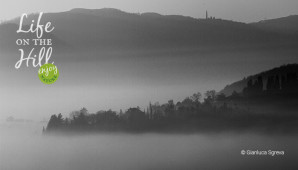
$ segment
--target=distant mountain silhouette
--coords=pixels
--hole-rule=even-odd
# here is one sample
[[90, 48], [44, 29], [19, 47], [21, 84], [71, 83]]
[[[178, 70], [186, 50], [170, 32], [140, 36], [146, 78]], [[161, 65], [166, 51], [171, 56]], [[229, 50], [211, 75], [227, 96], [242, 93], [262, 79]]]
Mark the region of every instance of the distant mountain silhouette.
[[256, 23], [252, 23], [252, 25], [257, 27], [258, 28], [263, 30], [268, 31], [279, 33], [294, 35], [298, 35], [298, 15], [292, 15], [290, 16], [281, 18], [266, 20], [261, 21]]
[[118, 16], [129, 15], [129, 13], [124, 12], [120, 10], [112, 8], [93, 9], [76, 8], [73, 9], [68, 12], [71, 13], [79, 13], [88, 15], [105, 16], [114, 16], [112, 17]]
[[[277, 46], [280, 44], [292, 44], [297, 45], [297, 37], [289, 36], [280, 32], [267, 31], [266, 29], [260, 28], [259, 24], [248, 24], [218, 19], [198, 19], [176, 15], [162, 15], [154, 13], [135, 14], [131, 13], [127, 13], [120, 10], [108, 8], [100, 9], [87, 9], [77, 8], [66, 12], [54, 13], [45, 13], [41, 22], [46, 22], [51, 21], [55, 27], [53, 34], [54, 37], [58, 37], [62, 44], [67, 44], [67, 48], [79, 50], [88, 50], [92, 49], [107, 50], [127, 49], [186, 48], [199, 48], [208, 47], [217, 48], [228, 47], [235, 48], [239, 47], [270, 46]], [[0, 35], [6, 35], [1, 37], [0, 41], [2, 47], [6, 47], [9, 41], [15, 41], [16, 34], [15, 29], [4, 30], [0, 28]], [[38, 14], [33, 14], [24, 22], [28, 25], [31, 18], [37, 18]], [[8, 22], [18, 24], [19, 18]]]
[[[289, 65], [284, 65], [276, 68], [253, 75], [247, 77], [242, 80], [238, 81], [226, 86], [224, 89], [219, 92], [224, 94], [227, 96], [231, 96], [234, 91], [238, 93], [242, 93], [249, 83], [247, 82], [251, 81], [253, 83], [258, 81], [258, 79], [262, 78], [262, 84], [260, 88], [261, 91], [272, 90], [276, 87], [274, 87], [269, 85], [268, 83], [272, 82], [276, 82], [274, 83], [277, 84], [276, 90], [280, 90], [280, 93], [285, 93], [285, 92], [289, 93], [293, 93], [297, 91], [298, 91], [298, 83], [297, 85], [298, 79], [297, 80], [298, 72], [298, 64], [287, 64]], [[295, 84], [296, 82], [296, 85], [292, 85], [295, 87], [290, 87], [288, 88], [293, 88], [289, 91], [290, 90], [284, 90], [283, 92], [283, 88], [282, 82], [285, 81], [290, 81], [290, 83]], [[292, 79], [294, 80], [289, 80]]]

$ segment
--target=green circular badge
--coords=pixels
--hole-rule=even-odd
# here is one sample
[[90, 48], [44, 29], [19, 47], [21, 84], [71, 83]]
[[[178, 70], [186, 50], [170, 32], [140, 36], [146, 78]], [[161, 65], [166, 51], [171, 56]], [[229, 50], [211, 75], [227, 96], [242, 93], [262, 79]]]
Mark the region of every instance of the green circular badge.
[[51, 84], [55, 82], [58, 78], [59, 76], [59, 72], [56, 66], [52, 64], [45, 64], [41, 66], [38, 72], [39, 79], [44, 83], [47, 84]]

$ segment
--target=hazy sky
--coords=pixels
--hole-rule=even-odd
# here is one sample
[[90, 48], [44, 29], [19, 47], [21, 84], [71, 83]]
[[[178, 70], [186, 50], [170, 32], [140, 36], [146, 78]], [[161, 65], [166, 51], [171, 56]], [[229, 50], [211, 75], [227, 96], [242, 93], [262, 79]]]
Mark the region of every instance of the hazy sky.
[[40, 0], [1, 0], [0, 13], [0, 20], [7, 20], [18, 16], [25, 12], [27, 13], [38, 12], [55, 12], [66, 11], [76, 7], [85, 8], [105, 8], [103, 7], [117, 8], [129, 12], [155, 12], [163, 14], [178, 14], [195, 17], [196, 18], [201, 18], [205, 17], [205, 11], [208, 10], [210, 15], [220, 18], [246, 22], [253, 22], [265, 19], [276, 18], [290, 15], [297, 14], [298, 4], [298, 0], [230, 0], [183, 0], [185, 1], [177, 0], [111, 0]]

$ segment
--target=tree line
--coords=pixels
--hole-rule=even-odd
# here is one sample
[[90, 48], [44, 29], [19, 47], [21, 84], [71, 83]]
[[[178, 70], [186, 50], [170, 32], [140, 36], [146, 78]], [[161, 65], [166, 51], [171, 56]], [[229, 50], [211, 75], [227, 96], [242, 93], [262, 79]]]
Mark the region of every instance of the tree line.
[[60, 132], [97, 132], [120, 131], [137, 132], [152, 131], [156, 132], [185, 131], [190, 132], [204, 130], [244, 129], [250, 127], [257, 127], [261, 125], [273, 127], [274, 126], [278, 127], [276, 123], [277, 121], [280, 126], [286, 124], [289, 119], [296, 121], [298, 120], [296, 115], [286, 115], [282, 117], [278, 115], [266, 114], [256, 114], [242, 108], [230, 107], [224, 102], [218, 102], [227, 99], [223, 94], [218, 94], [213, 90], [206, 92], [204, 96], [199, 92], [192, 95], [176, 103], [171, 99], [167, 103], [161, 104], [157, 102], [153, 104], [150, 102], [147, 108], [142, 110], [140, 107], [132, 107], [123, 112], [121, 109], [119, 113], [111, 110], [99, 111], [95, 113], [90, 113], [84, 106], [81, 110], [71, 112], [68, 117], [63, 118], [61, 113], [52, 115], [43, 133]]

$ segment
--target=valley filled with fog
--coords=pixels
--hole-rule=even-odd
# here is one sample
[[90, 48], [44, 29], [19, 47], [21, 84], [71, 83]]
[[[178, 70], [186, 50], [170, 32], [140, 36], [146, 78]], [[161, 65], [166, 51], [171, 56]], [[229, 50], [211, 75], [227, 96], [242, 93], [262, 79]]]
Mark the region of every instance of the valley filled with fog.
[[[0, 170], [50, 170], [56, 169], [71, 170], [79, 170], [84, 169], [93, 170], [98, 169], [105, 170], [130, 169], [128, 170], [149, 169], [285, 169], [294, 168], [296, 158], [298, 153], [297, 146], [298, 139], [296, 135], [261, 134], [248, 132], [240, 133], [231, 132], [213, 133], [177, 134], [151, 133], [129, 134], [121, 133], [108, 133], [76, 135], [67, 136], [57, 135], [42, 135], [42, 127], [47, 124], [38, 122], [8, 122], [2, 121], [0, 125]], [[263, 151], [284, 151], [285, 155], [241, 155], [241, 150]]]

